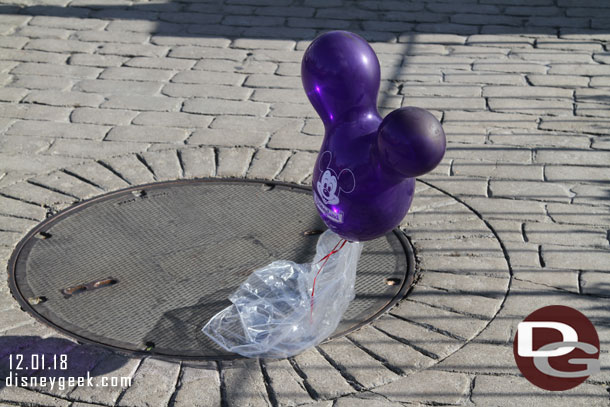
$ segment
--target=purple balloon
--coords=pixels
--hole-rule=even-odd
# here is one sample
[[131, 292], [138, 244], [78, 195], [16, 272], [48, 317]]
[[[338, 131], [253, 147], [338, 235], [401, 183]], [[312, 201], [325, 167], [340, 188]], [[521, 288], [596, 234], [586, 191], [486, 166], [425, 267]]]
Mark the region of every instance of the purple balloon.
[[380, 65], [375, 53], [365, 40], [353, 33], [342, 31], [333, 31], [317, 37], [307, 49], [302, 60], [302, 82], [308, 97], [325, 125], [325, 137], [313, 171], [313, 195], [318, 212], [328, 227], [342, 237], [352, 241], [364, 241], [381, 237], [397, 226], [405, 216], [412, 202], [416, 177], [433, 169], [443, 157], [445, 149], [445, 137], [440, 124], [430, 113], [418, 108], [402, 108], [391, 113], [382, 121], [377, 109], [377, 98], [380, 82]]

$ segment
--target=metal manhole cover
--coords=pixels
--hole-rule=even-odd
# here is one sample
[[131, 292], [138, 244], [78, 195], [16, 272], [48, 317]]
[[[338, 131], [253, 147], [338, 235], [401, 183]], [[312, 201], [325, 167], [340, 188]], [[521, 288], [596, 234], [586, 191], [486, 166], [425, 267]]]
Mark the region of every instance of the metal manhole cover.
[[[229, 359], [236, 356], [219, 349], [200, 331], [208, 319], [229, 304], [227, 298], [251, 271], [274, 260], [283, 259], [304, 263], [313, 259], [318, 235], [310, 235], [304, 232], [326, 229], [315, 209], [309, 189], [296, 185], [239, 180], [191, 180], [150, 184], [107, 194], [79, 204], [47, 220], [30, 232], [18, 246], [9, 263], [11, 290], [24, 308], [46, 323], [83, 342], [94, 343], [124, 351], [150, 354], [177, 359]], [[350, 306], [334, 336], [342, 335], [374, 319], [403, 296], [413, 280], [413, 256], [410, 244], [400, 230], [365, 244], [357, 273], [356, 298]]]

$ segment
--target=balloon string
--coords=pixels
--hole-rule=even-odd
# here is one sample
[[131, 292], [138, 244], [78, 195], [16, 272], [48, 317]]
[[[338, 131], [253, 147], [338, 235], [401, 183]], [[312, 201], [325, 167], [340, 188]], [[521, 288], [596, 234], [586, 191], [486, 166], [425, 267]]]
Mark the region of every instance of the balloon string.
[[313, 283], [311, 298], [310, 318], [313, 319], [313, 313], [314, 297], [316, 280], [318, 276], [328, 261], [330, 257], [338, 252], [344, 247], [347, 242], [347, 239], [340, 239], [331, 251], [325, 256], [316, 263], [317, 264], [323, 262], [319, 269], [314, 278]]

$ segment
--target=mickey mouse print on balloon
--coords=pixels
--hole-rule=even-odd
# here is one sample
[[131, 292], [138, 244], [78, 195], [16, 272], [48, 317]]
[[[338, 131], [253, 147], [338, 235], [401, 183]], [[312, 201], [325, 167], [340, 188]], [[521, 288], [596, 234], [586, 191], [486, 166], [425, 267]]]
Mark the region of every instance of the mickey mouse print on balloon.
[[320, 216], [329, 228], [343, 238], [352, 241], [365, 241], [383, 236], [400, 224], [412, 202], [416, 177], [433, 170], [443, 158], [446, 146], [445, 134], [439, 121], [428, 111], [415, 107], [404, 107], [393, 111], [382, 120], [377, 109], [377, 99], [380, 83], [380, 65], [374, 51], [366, 41], [357, 35], [346, 31], [332, 31], [317, 37], [306, 50], [301, 64], [301, 77], [306, 94], [324, 124], [325, 136], [313, 172], [314, 200]]
[[343, 223], [343, 212], [334, 207], [340, 203], [340, 195], [350, 194], [356, 188], [355, 178], [351, 170], [346, 168], [341, 170], [338, 175], [332, 167], [331, 169], [332, 155], [331, 151], [326, 151], [320, 155], [318, 170], [322, 173], [316, 184], [317, 194], [314, 194], [314, 200], [319, 211], [323, 212], [336, 223]]

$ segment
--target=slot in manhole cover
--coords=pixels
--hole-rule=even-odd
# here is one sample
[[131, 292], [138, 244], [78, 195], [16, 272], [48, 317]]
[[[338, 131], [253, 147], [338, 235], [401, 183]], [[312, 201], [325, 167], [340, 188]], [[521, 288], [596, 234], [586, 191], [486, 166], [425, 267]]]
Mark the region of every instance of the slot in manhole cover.
[[[231, 303], [226, 299], [253, 270], [280, 258], [305, 264], [313, 259], [319, 231], [326, 229], [316, 212], [309, 188], [294, 185], [240, 180], [191, 180], [150, 184], [107, 194], [79, 204], [45, 221], [29, 233], [18, 246], [9, 263], [10, 284], [14, 295], [25, 309], [44, 322], [83, 342], [94, 343], [123, 351], [151, 354], [178, 359], [229, 359], [236, 356], [220, 349], [201, 332], [203, 325], [216, 313]], [[356, 298], [350, 306], [334, 336], [342, 335], [374, 319], [403, 297], [413, 280], [414, 260], [410, 244], [402, 232], [397, 230], [381, 238], [365, 243], [357, 273]]]

